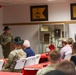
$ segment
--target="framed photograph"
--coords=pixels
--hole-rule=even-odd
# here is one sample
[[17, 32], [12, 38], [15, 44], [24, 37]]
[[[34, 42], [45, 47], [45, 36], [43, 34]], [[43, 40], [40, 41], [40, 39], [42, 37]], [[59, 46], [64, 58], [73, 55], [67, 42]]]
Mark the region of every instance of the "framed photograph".
[[59, 29], [54, 29], [54, 36], [56, 37], [60, 37], [61, 30]]
[[31, 21], [48, 21], [48, 5], [40, 5], [36, 6], [30, 6], [30, 11]]
[[76, 3], [72, 3], [74, 4], [70, 4], [71, 12], [71, 20], [76, 20]]

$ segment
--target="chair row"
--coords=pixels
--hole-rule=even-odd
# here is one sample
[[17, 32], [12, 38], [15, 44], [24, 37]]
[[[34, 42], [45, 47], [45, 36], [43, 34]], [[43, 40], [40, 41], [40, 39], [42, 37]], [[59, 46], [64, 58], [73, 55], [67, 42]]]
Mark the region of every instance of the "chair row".
[[[15, 65], [14, 69], [23, 69], [24, 66], [28, 66], [36, 64], [38, 64], [40, 59], [40, 54], [37, 54], [37, 55], [26, 58], [22, 58], [16, 61], [16, 65]], [[4, 60], [0, 60], [0, 72], [4, 63]]]

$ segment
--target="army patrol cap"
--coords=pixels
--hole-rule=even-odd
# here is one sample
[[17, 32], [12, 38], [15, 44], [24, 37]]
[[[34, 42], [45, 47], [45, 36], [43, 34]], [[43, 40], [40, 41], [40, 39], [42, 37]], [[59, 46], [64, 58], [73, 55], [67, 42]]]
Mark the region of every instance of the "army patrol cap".
[[24, 40], [23, 40], [18, 36], [14, 38], [13, 43], [18, 44], [23, 44], [24, 42]]
[[7, 26], [5, 26], [3, 30], [9, 30], [12, 29]]

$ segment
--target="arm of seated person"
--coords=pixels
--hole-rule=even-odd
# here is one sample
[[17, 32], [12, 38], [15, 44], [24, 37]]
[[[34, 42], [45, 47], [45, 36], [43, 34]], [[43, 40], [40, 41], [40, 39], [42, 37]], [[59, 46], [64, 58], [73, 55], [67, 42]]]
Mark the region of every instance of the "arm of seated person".
[[13, 59], [14, 56], [10, 53], [2, 69], [2, 71], [6, 71], [7, 68], [10, 68], [11, 65], [14, 58]]

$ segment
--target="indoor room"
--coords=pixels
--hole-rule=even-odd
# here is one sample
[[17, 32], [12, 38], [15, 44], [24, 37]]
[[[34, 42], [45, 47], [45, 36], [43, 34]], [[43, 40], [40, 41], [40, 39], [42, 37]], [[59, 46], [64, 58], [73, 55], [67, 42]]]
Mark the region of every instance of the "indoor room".
[[[65, 59], [66, 60], [70, 60], [74, 62], [75, 63], [76, 61], [70, 58], [73, 56], [73, 47], [71, 47], [75, 44], [76, 38], [76, 1], [74, 0], [37, 0], [39, 1], [33, 0], [0, 0], [0, 56], [1, 62], [4, 61], [3, 65], [1, 67], [1, 71], [3, 67], [5, 62], [6, 63], [8, 58], [13, 50], [15, 49], [15, 45], [14, 44], [18, 45], [21, 44], [21, 48], [24, 53], [25, 51], [25, 56], [22, 57], [21, 61], [24, 61], [23, 65], [22, 62], [20, 62], [16, 65], [16, 63], [14, 67], [19, 68], [19, 65], [22, 64], [21, 68], [20, 73], [14, 74], [15, 75], [21, 75], [19, 74], [26, 75], [32, 75], [30, 74], [37, 75], [42, 75], [44, 74], [43, 71], [39, 74], [38, 70], [43, 68], [50, 64], [49, 60], [48, 60], [50, 55], [51, 57], [51, 52], [55, 50], [56, 51], [60, 53], [61, 53], [61, 57], [57, 58], [61, 61]], [[36, 57], [26, 62], [26, 61], [29, 58], [24, 46], [26, 45], [25, 40], [27, 40], [29, 47], [33, 50], [34, 56], [40, 57], [39, 58], [36, 63], [34, 59], [38, 59]], [[3, 45], [4, 39], [1, 39], [2, 33], [6, 31], [6, 30], [10, 30], [10, 32], [13, 37], [13, 39], [6, 44]], [[69, 51], [70, 53], [68, 54], [65, 51], [62, 56], [62, 50], [64, 46], [63, 47], [63, 42], [66, 45], [70, 44], [68, 42], [69, 37], [70, 38], [72, 38], [73, 42], [69, 49], [70, 49]], [[25, 41], [22, 43], [19, 43], [19, 44], [14, 41], [16, 41], [18, 42], [19, 40], [21, 41]], [[6, 70], [4, 75], [8, 74]], [[9, 39], [5, 37], [7, 41]], [[32, 68], [30, 70], [30, 67], [34, 67]], [[50, 48], [54, 48], [53, 50]], [[11, 58], [11, 60], [13, 59], [15, 58]], [[19, 39], [18, 41], [17, 40], [15, 39]], [[32, 54], [32, 52], [29, 53]], [[67, 58], [66, 55], [68, 55]], [[32, 57], [31, 55], [30, 59]], [[10, 66], [9, 70], [11, 68]], [[67, 50], [68, 52], [68, 47]], [[6, 50], [5, 48], [6, 46]], [[19, 47], [18, 49], [20, 49]], [[15, 54], [14, 52], [13, 54]], [[10, 63], [12, 63], [11, 61]], [[73, 65], [75, 65], [74, 63]], [[10, 72], [12, 72], [11, 70]], [[3, 71], [2, 73], [4, 73]], [[13, 75], [12, 73], [11, 75]], [[36, 66], [33, 66], [34, 65]]]

